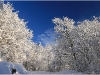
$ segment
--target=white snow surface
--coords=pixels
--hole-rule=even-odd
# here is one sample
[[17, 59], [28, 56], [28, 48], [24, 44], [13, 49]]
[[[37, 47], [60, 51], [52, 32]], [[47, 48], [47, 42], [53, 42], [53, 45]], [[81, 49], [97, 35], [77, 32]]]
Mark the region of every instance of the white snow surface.
[[56, 72], [52, 72], [40, 71], [35, 71], [29, 73], [31, 74], [83, 74], [74, 70], [62, 70], [64, 71]]
[[26, 71], [26, 70], [21, 64], [17, 63], [13, 63], [4, 61], [0, 61], [0, 74], [11, 74], [11, 69], [14, 68], [17, 70], [17, 73], [24, 74], [28, 74], [30, 72]]
[[18, 63], [13, 63], [4, 61], [0, 61], [0, 74], [11, 74], [11, 69], [14, 68], [17, 70], [17, 74], [83, 74], [73, 70], [65, 70], [58, 72], [53, 72], [39, 71], [34, 71], [30, 72], [32, 71], [27, 71], [24, 67], [24, 66]]

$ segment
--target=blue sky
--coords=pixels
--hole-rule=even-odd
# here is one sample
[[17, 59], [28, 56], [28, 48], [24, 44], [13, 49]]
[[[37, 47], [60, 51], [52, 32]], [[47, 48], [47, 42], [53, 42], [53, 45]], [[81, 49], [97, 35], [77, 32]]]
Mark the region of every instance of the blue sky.
[[29, 21], [27, 25], [31, 30], [33, 30], [34, 37], [33, 40], [34, 42], [38, 42], [40, 41], [44, 45], [48, 43], [54, 43], [55, 36], [54, 38], [53, 34], [54, 30], [53, 31], [54, 25], [52, 22], [52, 20], [55, 16], [56, 17], [62, 18], [63, 16], [67, 17], [66, 16], [70, 18], [75, 20], [76, 22], [79, 21], [83, 21], [85, 19], [91, 19], [93, 15], [94, 16], [100, 16], [100, 1], [11, 1], [12, 4], [13, 2], [13, 6], [17, 12], [18, 10], [19, 12], [19, 17], [23, 19], [25, 19], [25, 21]]

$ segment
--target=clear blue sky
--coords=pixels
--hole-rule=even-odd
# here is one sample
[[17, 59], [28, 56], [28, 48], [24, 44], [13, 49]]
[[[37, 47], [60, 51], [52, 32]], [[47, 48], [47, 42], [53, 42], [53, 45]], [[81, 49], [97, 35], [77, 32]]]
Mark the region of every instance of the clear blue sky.
[[[34, 38], [32, 39], [36, 42], [40, 41], [43, 43], [41, 44], [46, 44], [48, 42], [52, 43], [54, 38], [52, 34], [53, 33], [53, 29], [51, 29], [55, 26], [54, 25], [52, 22], [52, 20], [54, 17], [58, 17], [63, 18], [61, 17], [66, 16], [70, 18], [75, 20], [76, 22], [79, 21], [83, 21], [85, 19], [89, 19], [93, 17], [91, 16], [100, 16], [100, 1], [85, 1], [87, 2], [81, 1], [12, 1], [10, 2], [14, 4], [13, 5], [15, 9], [15, 10], [19, 11], [19, 17], [23, 19], [25, 19], [25, 21], [29, 21], [29, 23], [27, 24], [30, 29], [33, 30]], [[50, 39], [51, 38], [53, 39]]]

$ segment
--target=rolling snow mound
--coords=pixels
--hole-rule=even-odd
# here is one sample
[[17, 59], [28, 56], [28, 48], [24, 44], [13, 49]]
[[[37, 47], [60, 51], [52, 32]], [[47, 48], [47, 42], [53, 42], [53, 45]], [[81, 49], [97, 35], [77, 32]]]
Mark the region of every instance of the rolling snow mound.
[[13, 68], [15, 68], [16, 69], [18, 74], [29, 74], [24, 67], [24, 66], [18, 63], [13, 63], [4, 61], [0, 61], [0, 74], [11, 74], [12, 67]]

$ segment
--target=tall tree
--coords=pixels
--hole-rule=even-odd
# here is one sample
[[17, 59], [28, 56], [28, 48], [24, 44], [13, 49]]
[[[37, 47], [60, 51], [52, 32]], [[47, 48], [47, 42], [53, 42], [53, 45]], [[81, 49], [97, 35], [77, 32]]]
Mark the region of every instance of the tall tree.
[[6, 4], [3, 4], [3, 8], [4, 9], [0, 10], [0, 57], [4, 59], [5, 60], [12, 62], [23, 62], [26, 58], [26, 51], [30, 49], [31, 48], [31, 44], [32, 40], [31, 40], [33, 36], [32, 33], [32, 31], [31, 30], [27, 28], [26, 24], [28, 23], [23, 21], [25, 20], [19, 18], [18, 16], [18, 12], [13, 12], [14, 9], [13, 8], [11, 4], [9, 3]]
[[[58, 40], [57, 38], [58, 44], [56, 49], [56, 53], [59, 52], [57, 53], [61, 56], [65, 54], [69, 54], [71, 56], [69, 57], [70, 56], [65, 57], [66, 62], [67, 61], [66, 65], [67, 64], [69, 65], [71, 69], [74, 69], [81, 72], [92, 73], [92, 72], [94, 73], [98, 73], [96, 72], [100, 69], [99, 64], [100, 66], [100, 59], [99, 55], [100, 50], [99, 46], [100, 48], [100, 42], [99, 44], [100, 38], [99, 39], [100, 35], [100, 19], [96, 17], [94, 17], [94, 19], [90, 21], [91, 20], [86, 20], [82, 22], [78, 22], [77, 26], [74, 25], [74, 21], [71, 19], [69, 19], [66, 17], [65, 16], [63, 20], [59, 18], [52, 19], [54, 20], [52, 21], [56, 24], [55, 29], [57, 36], [58, 34]], [[63, 60], [65, 59], [61, 58], [62, 60], [60, 61], [65, 61]], [[72, 59], [70, 61], [70, 63], [68, 59]]]

